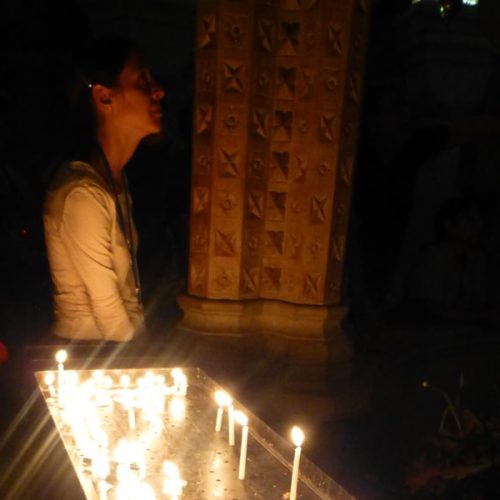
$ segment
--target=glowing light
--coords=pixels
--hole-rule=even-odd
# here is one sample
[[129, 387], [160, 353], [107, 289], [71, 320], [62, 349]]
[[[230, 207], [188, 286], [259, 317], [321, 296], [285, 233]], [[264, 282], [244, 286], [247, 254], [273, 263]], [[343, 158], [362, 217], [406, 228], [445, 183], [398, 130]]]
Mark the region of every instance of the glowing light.
[[291, 432], [292, 440], [296, 447], [301, 447], [305, 437], [304, 434], [300, 428], [296, 426], [294, 426]]
[[299, 472], [299, 468], [301, 452], [301, 446], [304, 440], [304, 434], [300, 428], [296, 426], [294, 426], [291, 433], [293, 442], [296, 446], [295, 451], [292, 473], [290, 493], [290, 500], [296, 500], [297, 494], [297, 489]]
[[122, 374], [120, 378], [120, 385], [125, 388], [127, 388], [130, 386], [131, 382], [130, 376], [126, 374]]
[[66, 362], [66, 361], [68, 357], [67, 351], [63, 349], [56, 351], [56, 353], [55, 358], [57, 362], [61, 364]]

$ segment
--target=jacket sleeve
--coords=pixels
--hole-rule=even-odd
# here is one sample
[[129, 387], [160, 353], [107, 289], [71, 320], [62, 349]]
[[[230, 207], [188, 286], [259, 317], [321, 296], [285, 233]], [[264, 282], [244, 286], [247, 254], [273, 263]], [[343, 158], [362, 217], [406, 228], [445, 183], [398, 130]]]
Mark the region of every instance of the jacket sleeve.
[[86, 186], [73, 189], [66, 197], [61, 221], [60, 234], [70, 257], [86, 288], [93, 310], [96, 323], [104, 339], [118, 341], [126, 341], [131, 340], [134, 334], [134, 326], [123, 303], [118, 284], [118, 279], [113, 264], [111, 240], [112, 214], [107, 206], [106, 194], [99, 188]]

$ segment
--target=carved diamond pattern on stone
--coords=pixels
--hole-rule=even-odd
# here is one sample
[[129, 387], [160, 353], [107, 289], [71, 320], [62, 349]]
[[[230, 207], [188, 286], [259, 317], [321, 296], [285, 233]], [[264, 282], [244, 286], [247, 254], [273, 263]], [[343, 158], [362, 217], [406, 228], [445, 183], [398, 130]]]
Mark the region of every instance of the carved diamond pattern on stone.
[[267, 230], [266, 233], [266, 247], [271, 255], [283, 255], [284, 239], [284, 231], [277, 231]]
[[207, 270], [205, 266], [192, 264], [190, 277], [191, 279], [191, 287], [192, 291], [204, 292], [206, 282], [207, 274]]
[[212, 105], [200, 105], [197, 110], [196, 117], [196, 134], [200, 134], [206, 131], [211, 127], [212, 117]]
[[230, 287], [233, 283], [234, 279], [231, 272], [225, 269], [220, 269], [216, 276], [215, 280], [215, 284], [216, 284], [218, 289], [220, 290], [224, 290]]
[[192, 246], [191, 248], [193, 253], [206, 253], [208, 250], [208, 238], [206, 230], [201, 230], [192, 236]]
[[219, 175], [222, 177], [238, 177], [239, 173], [239, 150], [232, 150], [220, 149], [220, 162]]
[[345, 185], [350, 186], [352, 182], [352, 170], [353, 162], [352, 158], [344, 158], [341, 163], [341, 177]]
[[224, 131], [230, 133], [237, 133], [239, 130], [241, 121], [240, 118], [240, 114], [237, 108], [232, 106], [228, 107], [222, 120]]
[[321, 113], [319, 119], [319, 127], [320, 137], [323, 141], [328, 142], [333, 142], [334, 138], [334, 129], [336, 121], [336, 116], [332, 113]]
[[360, 99], [360, 86], [359, 79], [355, 76], [351, 76], [349, 79], [349, 95], [353, 102], [358, 103], [359, 103]]
[[325, 222], [327, 215], [326, 211], [327, 197], [313, 196], [311, 200], [311, 222]]
[[262, 70], [257, 73], [256, 80], [257, 90], [261, 93], [266, 93], [269, 87], [270, 80], [268, 72], [266, 70]]
[[264, 160], [263, 156], [259, 154], [255, 154], [251, 160], [249, 165], [250, 169], [250, 175], [258, 179], [264, 178], [266, 166]]
[[225, 61], [223, 64], [223, 72], [224, 78], [223, 87], [225, 91], [230, 92], [235, 92], [239, 93], [243, 92], [243, 76], [245, 67], [243, 63], [239, 62], [235, 62]]
[[299, 97], [302, 99], [304, 99], [312, 97], [314, 88], [314, 74], [312, 69], [308, 68], [303, 68], [301, 71], [301, 89]]
[[202, 187], [196, 187], [193, 191], [193, 214], [198, 215], [204, 212], [208, 209], [209, 193], [208, 188]]
[[247, 201], [248, 207], [248, 217], [253, 218], [262, 219], [264, 215], [264, 196], [262, 192], [252, 191], [248, 193]]
[[225, 216], [231, 215], [237, 205], [236, 198], [237, 200], [236, 193], [229, 191], [221, 191], [218, 196], [218, 205]]
[[249, 268], [244, 268], [243, 271], [242, 287], [242, 291], [246, 293], [257, 293], [258, 289], [259, 281], [259, 268], [254, 268], [247, 269]]
[[317, 168], [317, 170], [320, 176], [324, 176], [328, 174], [332, 171], [332, 167], [330, 162], [326, 159], [322, 159], [319, 164]]
[[259, 20], [257, 24], [257, 38], [259, 47], [268, 52], [271, 53], [273, 52], [273, 41], [275, 29], [275, 23], [269, 20]]
[[200, 71], [199, 83], [201, 91], [211, 91], [213, 88], [214, 80], [215, 78], [213, 69], [207, 64], [205, 64]]
[[264, 267], [263, 270], [262, 286], [265, 291], [270, 292], [279, 292], [280, 288], [281, 272], [281, 268], [268, 267]]
[[287, 251], [287, 256], [291, 258], [300, 258], [300, 250], [302, 246], [302, 236], [291, 232], [288, 238]]
[[289, 141], [292, 135], [293, 117], [293, 111], [283, 110], [275, 110], [274, 133], [274, 139], [277, 141]]
[[285, 55], [298, 55], [300, 26], [299, 23], [293, 22], [280, 22], [279, 44], [279, 48], [280, 54]]
[[250, 256], [255, 256], [257, 253], [259, 249], [259, 235], [256, 234], [246, 233], [245, 238], [245, 244], [246, 254]]
[[295, 94], [296, 80], [296, 68], [292, 67], [278, 67], [277, 72], [277, 79], [276, 83], [277, 87], [277, 97], [285, 99], [293, 99]]
[[209, 174], [211, 165], [211, 161], [209, 157], [203, 154], [201, 154], [198, 158], [195, 164], [195, 167], [194, 171], [195, 175], [201, 176], [205, 176]]
[[219, 256], [235, 256], [236, 239], [236, 235], [233, 233], [220, 230], [215, 230], [215, 244], [214, 255]]
[[229, 42], [236, 46], [240, 46], [245, 35], [245, 31], [242, 26], [243, 22], [242, 23], [243, 19], [235, 17], [231, 17], [231, 19], [226, 23], [225, 28], [226, 35]]
[[309, 250], [312, 255], [316, 255], [317, 254], [323, 250], [323, 245], [321, 241], [318, 237], [315, 237], [314, 240], [309, 247]]
[[290, 155], [288, 151], [273, 151], [272, 154], [273, 161], [272, 164], [272, 168], [271, 179], [275, 181], [279, 181], [284, 182], [288, 180], [289, 162], [289, 157]]
[[307, 168], [307, 158], [304, 154], [304, 156], [295, 155], [294, 160], [293, 177], [292, 177], [294, 181], [303, 181], [305, 177]]
[[284, 220], [285, 216], [286, 206], [286, 200], [287, 196], [285, 192], [278, 192], [270, 191], [269, 194], [269, 201], [267, 211], [268, 211], [269, 219], [274, 220]]
[[267, 139], [268, 135], [268, 111], [264, 109], [259, 109], [257, 108], [253, 110], [252, 117], [252, 124], [253, 130], [256, 135], [265, 139]]
[[216, 17], [212, 14], [201, 16], [201, 22], [199, 40], [198, 44], [200, 48], [206, 48], [210, 46], [214, 45], [215, 41], [216, 21]]
[[325, 75], [324, 85], [327, 92], [333, 92], [337, 90], [338, 86], [338, 72], [336, 71], [331, 70]]
[[305, 278], [304, 283], [304, 287], [303, 294], [305, 298], [312, 299], [316, 299], [319, 295], [319, 287], [321, 278], [321, 274], [310, 274], [308, 273]]
[[327, 39], [327, 52], [335, 54], [342, 55], [343, 50], [342, 37], [343, 27], [335, 24], [331, 22], [328, 24]]
[[340, 235], [335, 238], [332, 240], [331, 257], [334, 259], [338, 262], [343, 262], [345, 237], [346, 236]]

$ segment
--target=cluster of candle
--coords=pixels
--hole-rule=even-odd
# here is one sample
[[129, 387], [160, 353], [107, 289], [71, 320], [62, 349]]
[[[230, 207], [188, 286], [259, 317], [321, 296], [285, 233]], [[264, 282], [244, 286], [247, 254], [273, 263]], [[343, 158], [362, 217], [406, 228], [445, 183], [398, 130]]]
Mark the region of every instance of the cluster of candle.
[[[168, 412], [171, 419], [177, 421], [182, 420], [185, 410], [185, 396], [187, 392], [187, 378], [180, 368], [171, 369], [172, 385], [167, 385], [164, 375], [156, 375], [151, 371], [133, 381], [128, 374], [122, 374], [117, 381], [100, 370], [93, 371], [91, 377], [81, 383], [78, 373], [64, 368], [67, 357], [66, 351], [62, 350], [55, 353], [58, 366], [57, 381], [54, 372], [47, 372], [44, 381], [50, 397], [58, 410], [64, 426], [71, 431], [75, 446], [84, 463], [89, 466], [101, 500], [107, 499], [109, 490], [114, 487], [113, 498], [150, 500], [156, 497], [153, 489], [146, 481], [148, 475], [146, 456], [154, 441], [163, 431], [163, 417], [168, 396], [169, 400]], [[164, 462], [163, 469], [164, 480], [163, 493], [171, 499], [179, 498], [186, 483], [182, 478], [178, 468], [171, 462]], [[118, 415], [123, 414], [123, 418], [127, 423], [122, 437], [112, 444], [104, 428], [104, 418], [113, 414]], [[107, 481], [113, 473], [116, 486]], [[151, 471], [154, 477], [157, 471]]]
[[[220, 433], [222, 426], [224, 411], [227, 411], [228, 419], [228, 442], [231, 447], [235, 445], [234, 427], [235, 421], [242, 426], [242, 432], [240, 448], [240, 457], [238, 478], [242, 480], [245, 478], [246, 462], [247, 458], [248, 434], [249, 430], [248, 425], [248, 417], [242, 412], [238, 410], [234, 411], [233, 401], [230, 395], [224, 391], [220, 390], [215, 392], [215, 397], [218, 407], [216, 416], [215, 431]], [[296, 500], [301, 450], [304, 439], [304, 435], [300, 427], [294, 426], [291, 433], [292, 439], [295, 446], [295, 452], [292, 471], [292, 476], [290, 490], [290, 500]]]
[[[135, 498], [146, 500], [156, 498], [153, 489], [146, 481], [148, 475], [146, 458], [155, 438], [162, 434], [166, 400], [169, 395], [168, 413], [171, 420], [181, 421], [185, 412], [185, 396], [187, 392], [187, 378], [180, 368], [173, 368], [170, 373], [173, 384], [167, 385], [164, 375], [156, 375], [151, 371], [133, 381], [128, 373], [121, 374], [117, 380], [97, 369], [87, 380], [80, 382], [78, 373], [63, 368], [68, 356], [65, 350], [56, 352], [57, 380], [54, 372], [47, 372], [44, 381], [51, 400], [60, 412], [61, 419], [73, 437], [75, 446], [84, 462], [89, 466], [101, 500], [107, 500], [109, 490], [113, 488], [114, 498], [120, 499]], [[231, 396], [225, 391], [220, 390], [215, 392], [217, 407], [215, 431], [221, 433], [225, 412], [227, 416], [228, 446], [235, 446], [235, 423], [241, 426], [241, 431], [238, 479], [245, 480], [249, 429], [249, 419], [241, 410], [235, 410]], [[178, 499], [186, 485], [177, 466], [172, 461], [164, 461], [162, 469], [163, 479], [162, 492], [172, 499]], [[293, 427], [292, 434], [295, 450], [289, 500], [296, 500], [301, 449], [305, 434], [297, 427]], [[111, 443], [103, 425], [103, 418], [114, 413], [123, 415], [127, 431], [115, 443]], [[114, 472], [115, 486], [107, 481]]]

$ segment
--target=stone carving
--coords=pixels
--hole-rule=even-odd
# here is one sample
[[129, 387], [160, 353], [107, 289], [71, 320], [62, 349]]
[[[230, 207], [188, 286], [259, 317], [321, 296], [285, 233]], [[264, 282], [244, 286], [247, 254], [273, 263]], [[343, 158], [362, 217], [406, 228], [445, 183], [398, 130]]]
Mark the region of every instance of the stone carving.
[[338, 72], [334, 70], [330, 69], [329, 68], [326, 72], [324, 80], [324, 86], [325, 88], [328, 93], [332, 93], [336, 91], [338, 87]]
[[294, 233], [289, 233], [287, 240], [287, 245], [286, 256], [290, 258], [296, 259], [300, 258], [300, 252], [302, 245], [302, 235]]
[[293, 169], [292, 179], [298, 182], [303, 181], [305, 178], [307, 167], [307, 157], [304, 155], [298, 155], [298, 154], [294, 156]]
[[269, 73], [266, 69], [262, 69], [259, 71], [257, 71], [255, 80], [257, 92], [261, 94], [265, 94], [269, 92], [270, 78]]
[[259, 48], [270, 53], [274, 52], [273, 51], [273, 43], [275, 28], [275, 23], [270, 20], [262, 19], [257, 22], [257, 34], [256, 38], [258, 43]]
[[274, 131], [273, 137], [277, 141], [289, 141], [292, 135], [293, 117], [293, 111], [283, 110], [275, 110]]
[[221, 291], [227, 290], [229, 288], [233, 285], [234, 281], [233, 273], [231, 271], [221, 268], [217, 273], [214, 282], [218, 290]]
[[220, 148], [220, 155], [219, 173], [220, 177], [239, 177], [239, 160], [240, 154], [238, 150], [232, 150]]
[[208, 188], [204, 187], [195, 187], [193, 190], [193, 207], [192, 207], [194, 215], [198, 215], [208, 210], [209, 192]]
[[301, 89], [298, 96], [302, 99], [304, 99], [312, 97], [314, 88], [314, 73], [312, 69], [308, 68], [302, 68], [300, 72], [301, 78]]
[[207, 275], [207, 269], [205, 265], [191, 263], [190, 282], [190, 287], [193, 292], [203, 293], [205, 290]]
[[253, 233], [247, 232], [245, 235], [245, 249], [246, 255], [250, 256], [254, 256], [257, 255], [259, 249], [260, 243], [260, 237], [258, 233]]
[[259, 280], [259, 275], [260, 269], [257, 267], [253, 267], [251, 268], [243, 268], [241, 289], [245, 293], [249, 293], [254, 294], [258, 292]]
[[307, 274], [304, 281], [304, 285], [303, 294], [305, 298], [313, 300], [317, 299], [319, 295], [319, 286], [321, 278], [321, 274]]
[[257, 179], [263, 179], [265, 176], [265, 172], [266, 166], [264, 161], [263, 154], [256, 153], [253, 154], [249, 163], [250, 176], [251, 176]]
[[317, 170], [320, 176], [324, 176], [328, 174], [332, 171], [332, 167], [330, 162], [326, 159], [322, 159], [317, 167]]
[[212, 67], [208, 64], [204, 64], [200, 70], [199, 77], [199, 87], [201, 91], [209, 92], [213, 90], [215, 78], [214, 71]]
[[277, 231], [267, 230], [266, 233], [266, 250], [269, 255], [283, 255], [284, 239], [284, 231]]
[[277, 69], [277, 78], [276, 82], [277, 94], [279, 98], [286, 99], [293, 99], [295, 95], [296, 79], [296, 68], [292, 67], [283, 67], [279, 66]]
[[245, 23], [244, 18], [232, 16], [226, 21], [225, 26], [226, 40], [232, 45], [241, 46], [246, 35], [245, 31], [243, 27]]
[[215, 230], [215, 236], [214, 255], [219, 256], [234, 256], [236, 249], [236, 237], [235, 233], [219, 230]]
[[271, 166], [272, 169], [271, 178], [274, 181], [284, 182], [288, 180], [289, 162], [289, 157], [290, 155], [288, 151], [273, 151], [272, 156], [273, 160]]
[[281, 192], [269, 191], [269, 199], [267, 209], [267, 213], [270, 220], [275, 220], [280, 221], [284, 220], [285, 216], [286, 206], [286, 200], [287, 196], [286, 192]]
[[343, 235], [339, 235], [333, 239], [331, 249], [331, 257], [337, 261], [338, 262], [343, 262], [344, 249], [345, 245], [345, 236]]
[[255, 135], [264, 139], [267, 139], [268, 135], [268, 128], [269, 114], [267, 110], [259, 108], [255, 108], [252, 113], [252, 128]]
[[233, 134], [240, 132], [241, 122], [241, 112], [239, 108], [232, 106], [228, 106], [223, 112], [222, 123], [224, 132]]
[[336, 121], [336, 116], [332, 113], [320, 113], [319, 120], [319, 129], [320, 139], [326, 142], [333, 142], [334, 138], [334, 129]]
[[219, 213], [225, 216], [230, 216], [234, 214], [234, 210], [237, 205], [237, 196], [235, 192], [229, 191], [220, 191], [218, 194], [217, 205], [219, 209]]
[[316, 236], [314, 239], [314, 240], [309, 247], [309, 250], [312, 255], [316, 255], [317, 254], [323, 250], [323, 245], [321, 240]]
[[300, 213], [304, 212], [305, 206], [302, 197], [298, 196], [297, 196], [292, 200], [291, 205], [292, 212], [296, 215], [300, 214]]
[[194, 165], [194, 174], [198, 176], [206, 176], [209, 174], [211, 165], [211, 158], [204, 154], [200, 154], [197, 159]]
[[352, 182], [352, 175], [353, 159], [351, 158], [344, 158], [341, 162], [341, 176], [342, 180], [346, 186], [351, 186]]
[[209, 104], [199, 105], [196, 114], [196, 126], [195, 130], [198, 135], [210, 129], [212, 121], [212, 105]]
[[279, 53], [282, 55], [297, 55], [299, 47], [299, 41], [300, 27], [299, 23], [295, 22], [280, 22], [279, 39]]
[[264, 267], [263, 270], [262, 285], [263, 291], [270, 292], [279, 292], [280, 288], [281, 272], [281, 268], [271, 267]]
[[214, 14], [208, 14], [201, 17], [200, 22], [200, 27], [198, 43], [199, 48], [205, 48], [210, 47], [215, 45], [216, 23], [216, 18]]
[[320, 222], [324, 222], [327, 218], [326, 207], [328, 200], [326, 196], [313, 196], [311, 200], [311, 222], [316, 223]]
[[199, 230], [193, 234], [192, 239], [191, 251], [194, 253], [207, 253], [208, 249], [208, 237], [207, 232], [205, 228]]
[[223, 61], [223, 89], [228, 92], [242, 93], [244, 88], [243, 81], [245, 67], [244, 63], [240, 62], [230, 61]]
[[327, 53], [332, 54], [342, 55], [343, 49], [342, 39], [343, 27], [330, 21], [328, 25], [327, 34]]
[[264, 196], [262, 192], [256, 191], [249, 191], [247, 198], [247, 212], [249, 218], [263, 219], [264, 213]]

